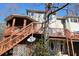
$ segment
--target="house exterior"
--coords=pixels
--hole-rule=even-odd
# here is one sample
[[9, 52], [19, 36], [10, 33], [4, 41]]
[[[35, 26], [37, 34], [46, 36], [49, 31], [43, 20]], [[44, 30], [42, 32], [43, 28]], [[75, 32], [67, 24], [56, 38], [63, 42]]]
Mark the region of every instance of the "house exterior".
[[78, 27], [79, 23], [79, 17], [77, 16], [69, 16], [65, 17], [66, 19], [66, 28], [70, 30], [71, 32], [75, 32], [79, 31], [79, 25]]
[[[12, 49], [13, 49], [13, 55], [18, 55], [22, 56], [25, 55], [23, 56], [28, 55], [32, 55], [31, 52], [33, 52], [35, 48], [32, 48], [36, 46], [30, 41], [30, 44], [26, 42], [27, 40], [31, 38], [32, 41], [39, 37], [41, 38], [41, 35], [43, 35], [43, 26], [44, 28], [43, 24], [44, 26], [43, 22], [45, 21], [45, 12], [43, 11], [39, 11], [27, 10], [27, 15], [23, 15], [15, 14], [9, 16], [5, 18], [6, 22], [6, 25], [4, 33], [4, 38], [2, 42], [1, 40], [0, 47], [0, 55], [1, 55]], [[78, 52], [79, 46], [78, 48], [79, 42], [79, 38], [78, 29], [79, 29], [78, 25], [79, 17], [77, 16], [73, 16], [73, 17], [71, 16], [59, 17], [55, 15], [50, 15], [49, 20], [49, 27], [48, 31], [50, 44], [49, 43], [49, 47], [51, 54], [51, 55], [56, 56], [65, 55], [69, 56], [67, 55], [79, 55], [79, 50]], [[22, 51], [25, 52], [23, 51], [27, 51], [27, 53], [18, 54], [22, 52]], [[21, 50], [19, 49], [22, 48]], [[17, 52], [15, 51], [18, 50]], [[28, 51], [29, 49], [29, 53]]]
[[[79, 17], [78, 16], [64, 16], [64, 17], [60, 17], [55, 15], [50, 15], [50, 17], [49, 17], [49, 37], [50, 35], [55, 36], [56, 35], [57, 37], [60, 35], [63, 37], [65, 36], [64, 27], [72, 34], [67, 35], [72, 37], [72, 36], [75, 36], [75, 34], [77, 34], [77, 38], [75, 38], [75, 40], [73, 40], [73, 44], [72, 45], [74, 45], [74, 47], [75, 47], [75, 44], [77, 42], [78, 45], [78, 40], [77, 41], [75, 41], [76, 39], [78, 39], [79, 25], [78, 24], [79, 24], [78, 22], [79, 22]], [[45, 20], [44, 20], [44, 12], [34, 11], [30, 10], [29, 13], [26, 15], [31, 16], [34, 19], [40, 22], [44, 22]], [[54, 43], [54, 41], [53, 42], [55, 47], [54, 47], [54, 50], [51, 50], [51, 52], [53, 53], [53, 52], [59, 51], [57, 55], [59, 54], [59, 55], [62, 55], [63, 52], [60, 52], [61, 51], [61, 46], [62, 46], [62, 50], [65, 51], [67, 50], [67, 47], [65, 46], [65, 42], [64, 42], [61, 44], [61, 41], [56, 41], [56, 43]], [[74, 48], [74, 50], [76, 50], [76, 52], [78, 52], [76, 48]], [[56, 40], [56, 39], [52, 38], [53, 40]], [[57, 38], [61, 40], [61, 38]], [[74, 54], [76, 53], [73, 51]], [[58, 47], [58, 50], [56, 49]], [[66, 55], [66, 54], [63, 54], [63, 55]], [[73, 50], [73, 47], [72, 50]], [[35, 13], [33, 14], [33, 13]], [[29, 14], [31, 14], [29, 15]], [[57, 34], [57, 33], [59, 33]], [[32, 13], [32, 14], [31, 13]], [[40, 16], [40, 17], [39, 16]], [[39, 25], [38, 25], [39, 26]], [[41, 26], [41, 25], [40, 25]], [[52, 34], [53, 34], [53, 35]], [[58, 36], [57, 36], [58, 35]], [[77, 46], [76, 46], [77, 47]], [[56, 47], [56, 48], [55, 48]], [[66, 48], [65, 48], [66, 47]], [[56, 51], [55, 50], [56, 50]], [[55, 53], [54, 54], [55, 54]], [[78, 53], [77, 53], [78, 54]]]
[[[63, 28], [62, 19], [64, 19], [66, 24], [66, 28], [70, 30], [71, 32], [78, 31], [79, 27], [78, 28], [79, 23], [78, 25], [79, 19], [79, 17], [77, 16], [68, 16], [60, 17], [52, 14], [51, 16], [50, 14], [49, 21], [49, 28]], [[30, 10], [27, 15], [28, 16], [36, 20], [37, 21], [42, 22], [46, 21], [44, 19], [44, 14], [45, 16], [44, 12], [40, 12], [39, 14], [39, 11], [37, 12]], [[73, 27], [73, 25], [74, 25], [74, 26]]]

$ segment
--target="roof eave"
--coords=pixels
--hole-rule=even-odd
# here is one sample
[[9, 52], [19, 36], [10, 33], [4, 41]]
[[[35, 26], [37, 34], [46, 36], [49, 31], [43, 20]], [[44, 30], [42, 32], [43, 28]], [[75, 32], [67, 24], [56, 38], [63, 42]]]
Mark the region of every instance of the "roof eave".
[[37, 21], [27, 16], [23, 15], [18, 15], [14, 14], [12, 15], [11, 15], [5, 18], [5, 21], [8, 21], [12, 19], [12, 18], [19, 17], [31, 20], [32, 21], [37, 22]]

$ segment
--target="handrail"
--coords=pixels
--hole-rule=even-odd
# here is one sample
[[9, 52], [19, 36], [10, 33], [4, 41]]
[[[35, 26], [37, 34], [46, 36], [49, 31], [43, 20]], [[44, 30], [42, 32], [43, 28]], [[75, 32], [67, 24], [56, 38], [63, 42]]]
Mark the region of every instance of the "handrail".
[[[3, 38], [2, 42], [1, 40], [0, 43], [0, 44], [4, 42], [5, 41], [10, 38], [10, 36], [7, 38]], [[11, 28], [10, 27], [10, 29], [11, 29]]]
[[12, 34], [14, 35], [23, 30], [27, 27], [31, 25], [32, 23], [33, 25], [33, 22], [29, 24], [25, 27], [18, 31], [18, 32]]
[[[6, 40], [10, 38], [9, 36], [8, 38], [4, 39], [0, 42], [0, 44], [4, 42]], [[33, 23], [28, 24], [25, 28], [22, 28], [19, 32], [27, 27]], [[14, 35], [18, 33], [18, 32], [14, 33], [12, 34]]]
[[[17, 41], [18, 39], [15, 38], [20, 38], [20, 37], [23, 33], [27, 33], [26, 35], [28, 34], [28, 32], [29, 32], [30, 35], [32, 32], [29, 32], [29, 30], [31, 27], [28, 26], [34, 26], [32, 25], [33, 23], [31, 23], [25, 27], [21, 29], [19, 32], [13, 34], [16, 34], [22, 32], [21, 35], [19, 35], [13, 38], [12, 38], [12, 40], [10, 38], [8, 42], [5, 43], [5, 42], [1, 42], [5, 44], [2, 44], [0, 45], [1, 51], [0, 52], [2, 53], [0, 55], [7, 51], [8, 49], [12, 48], [14, 45], [16, 45], [17, 43], [20, 42], [21, 40], [24, 40], [22, 38], [26, 36], [24, 35], [23, 37], [21, 37], [21, 39], [19, 39], [19, 41]], [[28, 32], [23, 32], [24, 29], [26, 29], [26, 31], [28, 31]], [[13, 42], [13, 39], [15, 39], [15, 41], [16, 43], [12, 43]], [[10, 44], [12, 44], [12, 46], [9, 46]], [[9, 44], [7, 45], [7, 44]], [[10, 47], [8, 48], [8, 47]], [[3, 48], [3, 50], [2, 49]], [[32, 30], [32, 29], [31, 29]]]
[[[8, 38], [6, 38], [0, 41], [0, 43], [1, 43], [10, 38], [9, 36]], [[12, 27], [10, 27], [9, 26], [8, 31], [11, 30]], [[21, 27], [23, 26], [18, 26]], [[5, 31], [4, 30], [4, 32], [5, 32]]]
[[0, 44], [6, 40], [10, 38], [9, 36], [8, 38], [4, 39], [0, 42]]
[[[4, 39], [0, 41], [0, 43], [1, 43], [10, 38], [10, 37], [6, 38], [7, 39], [2, 38]], [[9, 27], [7, 30], [9, 30], [7, 31], [11, 30], [12, 27]], [[5, 34], [6, 29], [4, 32]]]
[[[33, 23], [29, 24], [29, 26], [27, 26], [23, 29], [21, 30], [23, 30], [31, 25], [33, 25], [31, 24]], [[6, 43], [2, 45], [4, 45], [8, 43], [9, 41]], [[13, 38], [14, 39], [17, 37]], [[19, 36], [18, 35], [18, 37], [19, 37]], [[10, 39], [10, 41], [11, 41], [11, 40]]]

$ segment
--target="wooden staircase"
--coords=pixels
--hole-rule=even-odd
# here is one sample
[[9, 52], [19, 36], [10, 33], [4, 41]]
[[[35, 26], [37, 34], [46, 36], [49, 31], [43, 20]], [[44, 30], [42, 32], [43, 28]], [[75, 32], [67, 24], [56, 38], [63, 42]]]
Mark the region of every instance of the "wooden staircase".
[[[12, 35], [7, 38], [3, 38], [3, 39], [0, 43], [0, 55], [4, 54], [6, 52], [11, 49], [25, 38], [32, 34], [33, 34], [33, 22], [29, 24], [20, 30], [16, 33], [12, 33]], [[19, 35], [16, 35], [17, 34]]]

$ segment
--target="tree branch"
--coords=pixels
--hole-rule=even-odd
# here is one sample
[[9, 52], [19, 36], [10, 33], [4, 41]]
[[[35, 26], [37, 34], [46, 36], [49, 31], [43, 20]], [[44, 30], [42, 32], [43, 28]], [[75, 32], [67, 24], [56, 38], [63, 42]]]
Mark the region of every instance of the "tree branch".
[[49, 14], [48, 15], [49, 17], [52, 13], [53, 14], [60, 10], [69, 5], [69, 3], [66, 4], [60, 7], [56, 10], [55, 10]]

